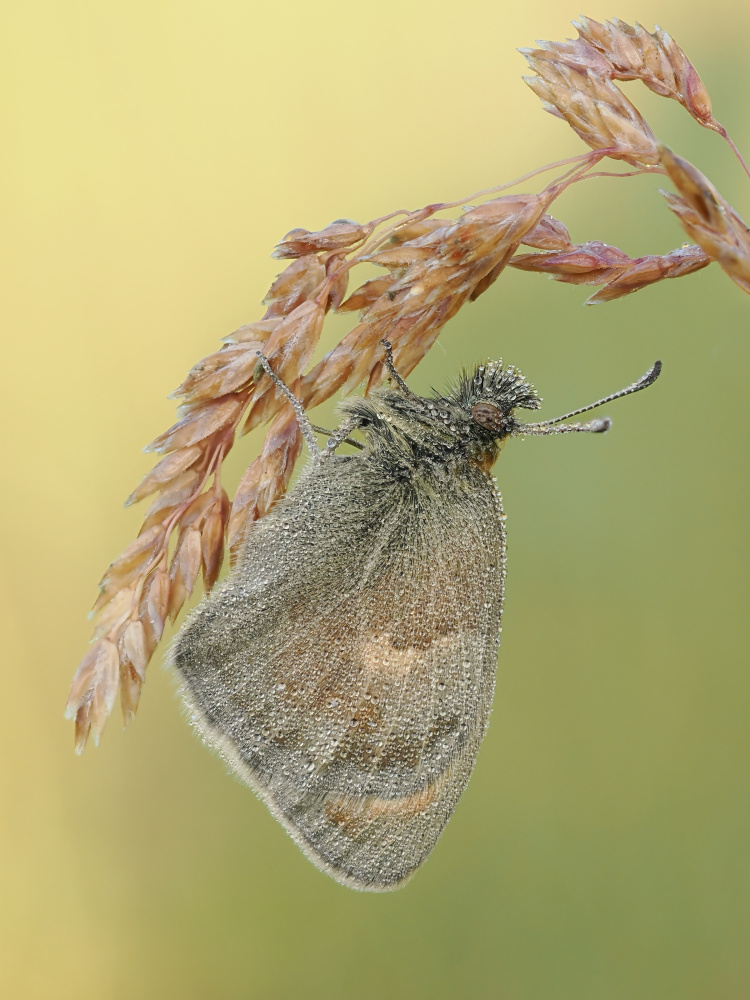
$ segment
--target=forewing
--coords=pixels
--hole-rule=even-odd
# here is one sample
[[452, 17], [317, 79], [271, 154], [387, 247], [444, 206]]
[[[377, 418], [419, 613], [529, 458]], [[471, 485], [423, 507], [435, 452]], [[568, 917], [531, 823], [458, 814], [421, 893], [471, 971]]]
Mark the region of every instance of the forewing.
[[339, 880], [363, 889], [390, 889], [408, 877], [432, 849], [468, 780], [487, 722], [493, 694], [502, 597], [504, 550], [500, 502], [487, 478], [478, 471], [436, 483], [428, 475], [399, 484], [355, 456], [311, 464], [290, 496], [253, 529], [236, 572], [189, 619], [176, 641], [173, 657], [198, 728], [265, 801], [312, 860]]

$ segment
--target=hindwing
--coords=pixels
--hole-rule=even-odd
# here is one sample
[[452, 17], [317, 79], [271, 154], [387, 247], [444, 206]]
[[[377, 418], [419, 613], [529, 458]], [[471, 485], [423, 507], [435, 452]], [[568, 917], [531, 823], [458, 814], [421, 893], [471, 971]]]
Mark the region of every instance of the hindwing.
[[403, 481], [382, 473], [360, 457], [332, 457], [310, 463], [292, 492], [251, 529], [238, 567], [191, 615], [175, 642], [171, 656], [197, 728], [265, 802], [312, 861], [340, 881], [368, 891], [394, 888], [410, 875], [432, 850], [469, 778], [488, 720], [493, 695], [504, 577], [504, 533], [500, 500], [487, 476], [478, 469], [464, 469], [459, 477], [425, 469]]

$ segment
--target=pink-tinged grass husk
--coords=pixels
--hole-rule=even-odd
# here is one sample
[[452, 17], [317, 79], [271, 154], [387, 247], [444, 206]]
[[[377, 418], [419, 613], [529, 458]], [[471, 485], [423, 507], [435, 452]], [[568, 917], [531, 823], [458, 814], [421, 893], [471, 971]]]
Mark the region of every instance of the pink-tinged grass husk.
[[662, 146], [661, 151], [662, 162], [669, 176], [679, 191], [679, 196], [669, 192], [664, 192], [668, 205], [678, 218], [683, 228], [690, 238], [695, 240], [709, 257], [715, 260], [736, 284], [746, 292], [750, 293], [750, 230], [738, 214], [719, 193], [706, 177], [690, 163]]

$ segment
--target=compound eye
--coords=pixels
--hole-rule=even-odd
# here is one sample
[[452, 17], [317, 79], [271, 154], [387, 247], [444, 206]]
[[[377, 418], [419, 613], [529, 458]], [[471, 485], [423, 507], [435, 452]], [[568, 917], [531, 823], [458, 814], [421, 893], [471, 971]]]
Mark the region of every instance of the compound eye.
[[486, 402], [481, 402], [474, 405], [471, 410], [472, 419], [479, 425], [496, 434], [500, 434], [505, 430], [506, 420], [504, 412], [492, 403]]

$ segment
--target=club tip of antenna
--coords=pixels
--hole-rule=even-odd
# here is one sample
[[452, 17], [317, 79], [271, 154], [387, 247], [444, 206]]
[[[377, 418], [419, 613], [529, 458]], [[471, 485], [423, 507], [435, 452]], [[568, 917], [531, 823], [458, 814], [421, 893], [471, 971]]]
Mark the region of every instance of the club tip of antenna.
[[644, 388], [654, 383], [661, 373], [662, 369], [662, 364], [661, 360], [656, 360], [653, 365], [641, 378], [638, 383], [638, 388]]

